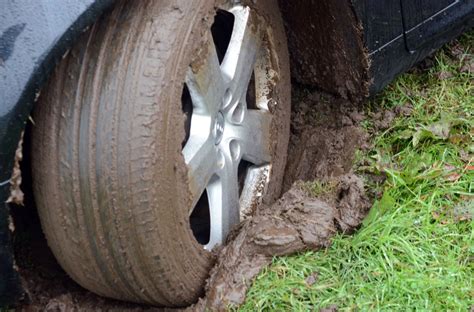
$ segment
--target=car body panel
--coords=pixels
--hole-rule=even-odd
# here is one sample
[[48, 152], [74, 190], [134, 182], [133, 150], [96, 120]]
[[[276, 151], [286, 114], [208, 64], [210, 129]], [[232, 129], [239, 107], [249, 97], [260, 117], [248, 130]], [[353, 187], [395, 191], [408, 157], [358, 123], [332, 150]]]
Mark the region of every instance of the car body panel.
[[[115, 0], [18, 0], [14, 1], [0, 0], [0, 306], [17, 303], [23, 296], [19, 275], [14, 268], [14, 262], [10, 228], [9, 207], [6, 201], [10, 193], [10, 179], [14, 163], [15, 151], [35, 101], [43, 85], [56, 64], [71, 46], [77, 37], [105, 11], [110, 8]], [[333, 0], [335, 7], [344, 1], [345, 5], [352, 5], [355, 15], [363, 27], [363, 35], [370, 64], [371, 92], [378, 92], [397, 75], [407, 69], [450, 39], [473, 26], [474, 1], [470, 0]], [[305, 11], [305, 14], [314, 14], [315, 19], [320, 12]], [[309, 4], [314, 0], [307, 0]]]
[[[415, 1], [409, 0], [402, 0], [402, 7], [405, 37], [407, 48], [410, 52], [420, 50], [423, 46], [432, 42], [434, 38], [440, 35], [444, 31], [445, 33], [451, 24], [461, 21], [474, 8], [474, 1], [470, 0], [440, 0], [436, 1], [426, 0], [419, 0]], [[430, 10], [425, 8], [431, 8]]]
[[36, 98], [39, 93], [41, 87], [58, 61], [80, 34], [108, 8], [113, 4], [113, 0], [20, 0], [14, 1], [0, 0], [0, 7], [0, 307], [17, 302], [23, 298], [23, 292], [18, 274], [14, 267], [13, 251], [12, 247], [9, 212], [9, 206], [6, 202], [10, 193], [10, 179], [13, 168], [16, 149]]
[[352, 0], [354, 10], [362, 24], [364, 31], [364, 37], [371, 64], [370, 73], [372, 80], [369, 93], [374, 94], [382, 89], [399, 74], [407, 70], [440, 47], [448, 41], [474, 26], [474, 0], [443, 0], [439, 1], [425, 0]]

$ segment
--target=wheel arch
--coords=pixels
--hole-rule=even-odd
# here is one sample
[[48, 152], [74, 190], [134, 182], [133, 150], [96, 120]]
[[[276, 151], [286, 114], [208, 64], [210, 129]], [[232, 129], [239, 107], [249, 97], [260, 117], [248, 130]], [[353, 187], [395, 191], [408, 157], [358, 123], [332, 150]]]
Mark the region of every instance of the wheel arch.
[[101, 15], [112, 6], [115, 0], [84, 0], [80, 2], [72, 0], [68, 0], [55, 3], [47, 0], [32, 1], [21, 1], [8, 3], [0, 14], [0, 174], [0, 277], [0, 307], [14, 305], [25, 298], [25, 291], [22, 286], [14, 260], [12, 241], [12, 232], [14, 228], [9, 212], [10, 206], [7, 202], [11, 194], [11, 186], [14, 181], [13, 174], [15, 163], [15, 154], [17, 149], [21, 149], [21, 138], [32, 109], [40, 93], [42, 87], [61, 58], [74, 43], [77, 38]]
[[335, 1], [291, 1], [279, 0], [279, 2], [286, 28], [291, 62], [291, 71], [293, 80], [304, 85], [313, 87], [359, 102], [369, 95], [371, 80], [369, 68], [370, 63], [369, 54], [365, 43], [362, 23], [356, 14], [351, 0]]

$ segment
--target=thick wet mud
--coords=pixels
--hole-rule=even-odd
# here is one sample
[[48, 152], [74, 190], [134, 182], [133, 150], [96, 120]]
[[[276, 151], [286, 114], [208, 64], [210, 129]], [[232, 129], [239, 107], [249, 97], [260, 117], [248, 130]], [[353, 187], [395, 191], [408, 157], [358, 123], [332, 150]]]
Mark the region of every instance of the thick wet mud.
[[350, 172], [352, 167], [354, 154], [357, 149], [363, 149], [367, 147], [368, 136], [359, 125], [366, 117], [363, 113], [361, 105], [323, 92], [309, 91], [301, 86], [294, 88], [290, 141], [287, 165], [283, 187], [285, 191], [289, 189], [295, 181], [300, 180], [304, 181], [323, 180]]
[[273, 205], [269, 206], [262, 205], [255, 216], [241, 224], [231, 240], [219, 253], [218, 261], [212, 270], [206, 288], [206, 297], [199, 302], [192, 310], [197, 311], [213, 310], [218, 311], [225, 311], [230, 306], [238, 306], [244, 302], [247, 289], [263, 267], [269, 264], [273, 256], [283, 256], [306, 250], [316, 250], [327, 247], [331, 244], [331, 239], [338, 231], [349, 232], [359, 226], [370, 207], [370, 202], [365, 194], [363, 182], [356, 176], [352, 174], [347, 174], [334, 179], [336, 187], [330, 196], [326, 195], [325, 201], [311, 196], [301, 183], [297, 183]]

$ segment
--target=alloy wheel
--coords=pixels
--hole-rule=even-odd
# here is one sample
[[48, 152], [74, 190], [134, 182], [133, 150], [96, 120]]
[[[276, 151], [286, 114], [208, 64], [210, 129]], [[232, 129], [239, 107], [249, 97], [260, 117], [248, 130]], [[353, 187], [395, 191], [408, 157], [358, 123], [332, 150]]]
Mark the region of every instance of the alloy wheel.
[[272, 81], [276, 74], [271, 59], [272, 48], [268, 39], [269, 33], [263, 22], [249, 7], [234, 4], [217, 12], [215, 23], [221, 23], [208, 33], [207, 44], [202, 50], [198, 60], [191, 64], [186, 75], [183, 97], [183, 109], [187, 115], [187, 137], [182, 151], [188, 170], [188, 176], [192, 198], [192, 205], [190, 211], [190, 224], [196, 239], [208, 250], [224, 242], [227, 235], [233, 226], [237, 224], [245, 214], [249, 213], [261, 200], [270, 177], [272, 158], [271, 130], [272, 114], [270, 110]]

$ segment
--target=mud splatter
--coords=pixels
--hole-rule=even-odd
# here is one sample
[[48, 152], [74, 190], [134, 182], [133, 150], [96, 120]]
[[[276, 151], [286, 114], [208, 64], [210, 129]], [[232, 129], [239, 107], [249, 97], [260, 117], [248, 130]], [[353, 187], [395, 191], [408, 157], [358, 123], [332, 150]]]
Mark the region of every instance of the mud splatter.
[[14, 165], [12, 175], [10, 181], [10, 195], [8, 199], [7, 198], [7, 203], [10, 203], [23, 206], [24, 197], [24, 193], [21, 189], [22, 177], [21, 171], [20, 164], [23, 159], [23, 140], [24, 132], [22, 132], [21, 137], [16, 150], [15, 154]]

